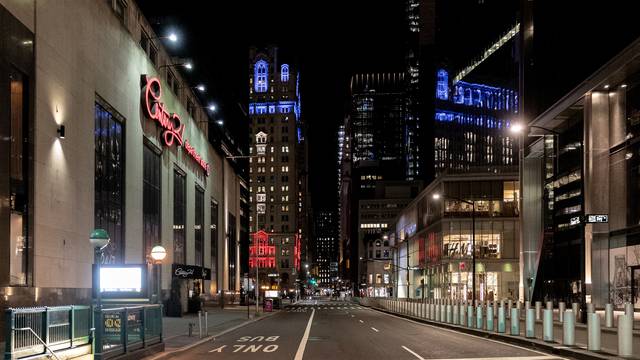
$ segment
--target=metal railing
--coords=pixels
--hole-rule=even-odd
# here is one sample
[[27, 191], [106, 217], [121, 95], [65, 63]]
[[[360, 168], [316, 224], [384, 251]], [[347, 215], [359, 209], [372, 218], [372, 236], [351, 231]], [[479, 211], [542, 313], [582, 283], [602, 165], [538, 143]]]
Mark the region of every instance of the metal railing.
[[45, 354], [48, 350], [52, 352], [58, 350], [66, 349], [90, 343], [91, 311], [90, 306], [73, 306], [21, 308], [10, 308], [6, 310], [6, 339], [4, 359], [16, 359], [36, 355]]
[[141, 306], [95, 309], [94, 313], [95, 333], [95, 344], [94, 357], [96, 360], [107, 359], [162, 342], [162, 305], [147, 305]]

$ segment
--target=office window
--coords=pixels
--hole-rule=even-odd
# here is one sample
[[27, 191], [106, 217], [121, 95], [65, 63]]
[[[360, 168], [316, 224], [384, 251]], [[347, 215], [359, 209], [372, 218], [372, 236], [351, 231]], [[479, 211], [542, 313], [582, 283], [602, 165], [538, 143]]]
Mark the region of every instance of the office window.
[[112, 6], [116, 16], [121, 22], [121, 23], [126, 24], [126, 22], [127, 4], [125, 0], [112, 0]]
[[203, 232], [204, 214], [204, 190], [200, 186], [196, 185], [195, 192], [195, 210], [194, 229], [195, 251], [195, 265], [200, 266], [204, 266], [204, 236]]
[[144, 245], [143, 262], [150, 255], [152, 247], [161, 243], [160, 232], [160, 220], [161, 196], [160, 173], [161, 169], [160, 160], [160, 156], [156, 149], [152, 148], [148, 145], [143, 146], [143, 241]]
[[174, 252], [174, 263], [181, 264], [186, 264], [185, 227], [186, 217], [186, 176], [181, 172], [175, 169], [174, 174], [174, 222], [173, 226], [174, 242], [173, 248]]
[[98, 99], [95, 105], [95, 172], [94, 189], [95, 193], [94, 204], [94, 228], [101, 228], [107, 231], [111, 240], [103, 253], [102, 263], [121, 263], [124, 259], [124, 202], [125, 154], [124, 131], [124, 118], [102, 100]]

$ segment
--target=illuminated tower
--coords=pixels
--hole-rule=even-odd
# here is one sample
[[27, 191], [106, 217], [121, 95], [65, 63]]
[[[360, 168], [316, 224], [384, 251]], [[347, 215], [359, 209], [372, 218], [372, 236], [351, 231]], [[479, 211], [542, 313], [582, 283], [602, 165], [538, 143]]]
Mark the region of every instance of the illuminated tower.
[[[250, 209], [250, 231], [252, 239], [260, 238], [271, 246], [275, 246], [275, 267], [269, 270], [265, 277], [261, 274], [260, 285], [279, 286], [281, 290], [293, 289], [300, 269], [302, 243], [306, 243], [307, 232], [306, 219], [307, 186], [306, 173], [306, 145], [304, 137], [304, 126], [301, 118], [299, 88], [299, 74], [293, 64], [278, 58], [278, 48], [271, 47], [267, 49], [252, 48], [250, 52], [249, 101], [250, 135]], [[269, 237], [255, 236], [261, 229]]]

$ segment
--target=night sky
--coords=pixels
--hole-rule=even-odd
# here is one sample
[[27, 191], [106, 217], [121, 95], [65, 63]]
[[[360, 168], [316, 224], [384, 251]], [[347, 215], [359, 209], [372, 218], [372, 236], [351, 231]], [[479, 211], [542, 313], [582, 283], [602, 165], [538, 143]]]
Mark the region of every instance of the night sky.
[[[404, 71], [405, 39], [404, 0], [370, 1], [357, 0], [312, 2], [296, 1], [235, 1], [231, 2], [186, 0], [179, 1], [137, 0], [159, 37], [174, 31], [182, 37], [178, 44], [164, 43], [170, 54], [191, 59], [195, 67], [192, 72], [184, 74], [195, 85], [201, 82], [207, 84], [207, 93], [200, 98], [205, 105], [212, 101], [221, 109], [215, 117], [224, 119], [226, 128], [239, 140], [248, 141], [248, 125], [239, 105], [246, 109], [248, 101], [249, 46], [277, 45], [282, 53], [294, 56], [299, 67], [303, 117], [308, 126], [310, 184], [313, 209], [335, 208], [337, 200], [336, 178], [337, 174], [336, 134], [338, 124], [343, 122], [348, 102], [349, 79], [354, 73]], [[518, 1], [505, 2], [501, 0], [438, 0], [437, 37], [439, 57], [452, 68], [463, 67], [515, 23]], [[488, 73], [506, 66], [498, 62]], [[507, 64], [511, 61], [507, 53]]]
[[343, 121], [347, 99], [349, 78], [355, 72], [381, 72], [402, 71], [404, 58], [402, 37], [404, 29], [403, 21], [404, 1], [345, 1], [303, 2], [298, 1], [260, 2], [235, 2], [223, 5], [220, 1], [203, 2], [199, 1], [174, 1], [138, 0], [139, 5], [160, 37], [173, 29], [182, 37], [178, 44], [164, 43], [171, 55], [191, 58], [195, 67], [187, 76], [195, 84], [202, 82], [207, 85], [207, 92], [201, 99], [206, 104], [213, 100], [221, 109], [215, 118], [223, 118], [227, 127], [238, 138], [247, 138], [248, 128], [237, 104], [246, 105], [248, 101], [249, 45], [276, 44], [281, 50], [296, 56], [301, 75], [301, 93], [303, 117], [309, 126], [310, 182], [314, 210], [337, 206], [336, 133], [338, 124]]

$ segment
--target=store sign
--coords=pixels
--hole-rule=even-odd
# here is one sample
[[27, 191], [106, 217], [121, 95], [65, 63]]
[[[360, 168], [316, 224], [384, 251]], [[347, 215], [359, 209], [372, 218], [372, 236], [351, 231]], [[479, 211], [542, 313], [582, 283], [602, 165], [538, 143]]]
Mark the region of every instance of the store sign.
[[185, 279], [198, 279], [211, 280], [211, 269], [205, 268], [198, 266], [187, 265], [177, 264], [173, 264], [172, 273], [174, 278]]
[[571, 226], [580, 224], [581, 221], [580, 216], [576, 216], [578, 217], [574, 217], [570, 218], [570, 224]]
[[586, 223], [608, 223], [608, 214], [588, 214], [590, 215], [586, 215]]
[[158, 78], [142, 75], [142, 80], [143, 88], [141, 93], [143, 110], [148, 118], [156, 121], [161, 128], [164, 129], [163, 136], [163, 141], [166, 146], [170, 147], [174, 145], [183, 147], [189, 156], [204, 170], [207, 177], [210, 172], [210, 166], [191, 144], [184, 136], [185, 125], [180, 118], [178, 114], [169, 112], [161, 101], [161, 85]]

